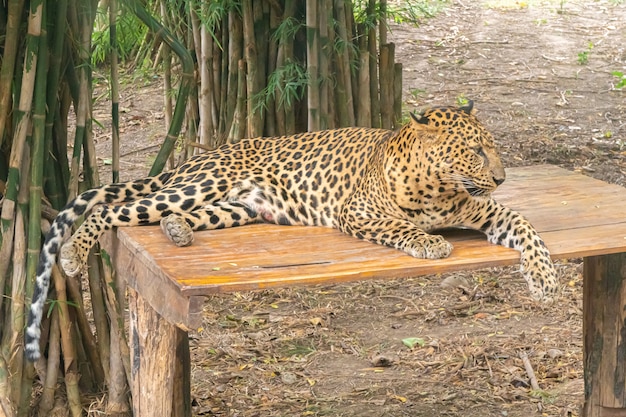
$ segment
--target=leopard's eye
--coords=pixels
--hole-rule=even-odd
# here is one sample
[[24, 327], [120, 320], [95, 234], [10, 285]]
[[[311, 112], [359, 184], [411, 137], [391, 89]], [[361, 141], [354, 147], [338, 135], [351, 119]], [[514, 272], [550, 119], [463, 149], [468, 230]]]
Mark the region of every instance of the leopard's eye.
[[478, 147], [474, 148], [475, 153], [479, 156], [483, 158], [486, 158], [486, 155], [483, 148], [484, 147]]

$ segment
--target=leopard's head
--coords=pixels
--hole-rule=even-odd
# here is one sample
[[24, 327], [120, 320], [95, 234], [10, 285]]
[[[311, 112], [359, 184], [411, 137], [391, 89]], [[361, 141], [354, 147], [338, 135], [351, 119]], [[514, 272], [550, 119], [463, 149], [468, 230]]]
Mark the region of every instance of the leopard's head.
[[438, 180], [440, 187], [448, 188], [453, 187], [458, 191], [464, 190], [472, 196], [487, 196], [499, 186], [505, 179], [505, 171], [495, 146], [494, 140], [491, 134], [473, 114], [473, 104], [471, 100], [467, 105], [460, 107], [438, 107], [432, 108], [418, 115], [412, 114], [410, 128], [421, 141], [428, 169]]

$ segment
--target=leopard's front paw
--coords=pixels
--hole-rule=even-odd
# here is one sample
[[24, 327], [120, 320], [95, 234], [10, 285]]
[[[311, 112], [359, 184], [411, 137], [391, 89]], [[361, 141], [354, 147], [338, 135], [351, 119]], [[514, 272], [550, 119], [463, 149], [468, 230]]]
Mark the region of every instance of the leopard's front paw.
[[453, 246], [440, 235], [425, 235], [410, 242], [404, 249], [407, 253], [414, 257], [422, 259], [439, 259], [448, 257], [452, 251]]
[[185, 219], [181, 215], [174, 213], [162, 219], [160, 223], [161, 228], [166, 236], [176, 245], [180, 247], [188, 246], [192, 244], [194, 238], [192, 229]]
[[533, 262], [522, 262], [522, 272], [524, 277], [528, 284], [530, 295], [534, 300], [543, 302], [548, 304], [554, 302], [558, 296], [559, 288], [559, 283], [556, 271], [549, 257], [546, 259], [538, 259]]
[[85, 264], [85, 262], [88, 250], [82, 250], [72, 239], [63, 245], [60, 251], [59, 258], [59, 262], [66, 275], [70, 277], [74, 277], [80, 274]]

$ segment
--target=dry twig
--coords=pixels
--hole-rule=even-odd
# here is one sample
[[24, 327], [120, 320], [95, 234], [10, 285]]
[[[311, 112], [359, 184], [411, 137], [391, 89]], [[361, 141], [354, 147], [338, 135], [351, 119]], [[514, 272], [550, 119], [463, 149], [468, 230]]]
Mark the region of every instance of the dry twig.
[[529, 377], [531, 388], [536, 391], [540, 390], [534, 371], [527, 354], [525, 353], [527, 352], [520, 351], [519, 356], [521, 360], [522, 360], [526, 371]]

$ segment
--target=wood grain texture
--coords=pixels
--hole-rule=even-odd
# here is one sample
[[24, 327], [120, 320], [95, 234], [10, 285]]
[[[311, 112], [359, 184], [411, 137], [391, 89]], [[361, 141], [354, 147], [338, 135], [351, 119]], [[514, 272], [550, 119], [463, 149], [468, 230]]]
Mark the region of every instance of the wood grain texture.
[[[355, 239], [336, 230], [318, 227], [292, 227], [258, 224], [237, 228], [196, 233], [194, 245], [178, 249], [168, 241], [157, 226], [118, 228], [119, 239], [124, 248], [125, 267], [134, 269], [137, 281], [133, 286], [141, 286], [141, 274], [152, 283], [159, 282], [158, 291], [166, 287], [181, 295], [187, 296], [292, 285], [333, 283], [372, 278], [393, 278], [515, 264], [519, 261], [519, 252], [489, 244], [481, 234], [469, 231], [444, 233], [455, 246], [451, 256], [443, 260], [427, 260], [415, 259], [399, 251]], [[626, 251], [626, 192], [624, 188], [552, 166], [545, 165], [510, 169], [507, 180], [494, 195], [497, 200], [525, 215], [541, 233], [554, 258], [584, 257]]]
[[584, 417], [626, 417], [626, 253], [584, 258], [584, 302], [583, 311], [585, 396]]
[[177, 362], [176, 353], [176, 345], [178, 328], [168, 322], [162, 317], [137, 293], [129, 288], [129, 300], [131, 367], [131, 382], [133, 409], [133, 416], [171, 416], [174, 397], [174, 384], [177, 367], [182, 366]]

